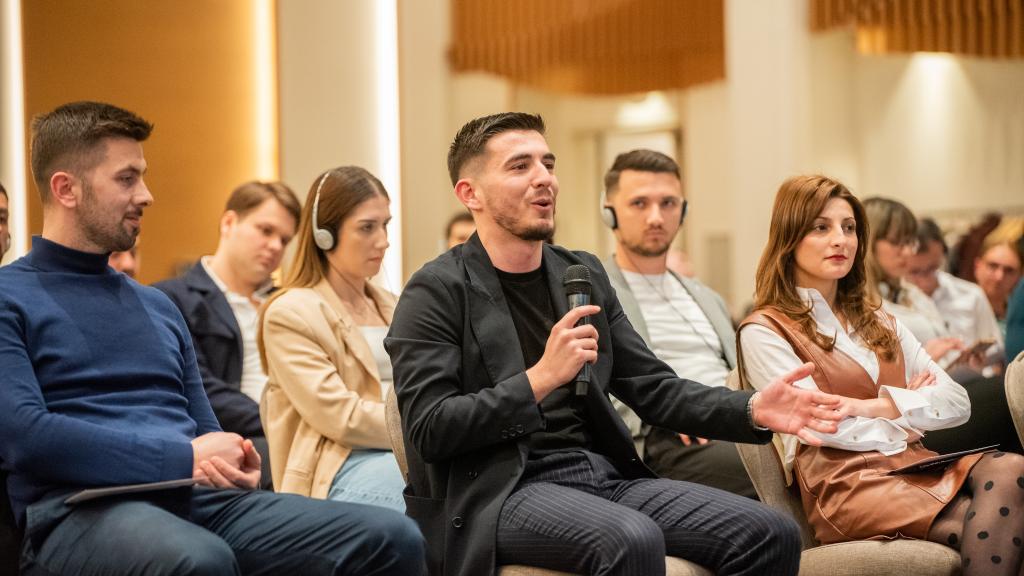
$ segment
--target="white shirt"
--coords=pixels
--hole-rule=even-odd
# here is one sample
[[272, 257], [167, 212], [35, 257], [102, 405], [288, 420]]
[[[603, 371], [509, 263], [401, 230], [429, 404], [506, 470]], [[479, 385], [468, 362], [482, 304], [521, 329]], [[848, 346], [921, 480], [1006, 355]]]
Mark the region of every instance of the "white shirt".
[[895, 303], [889, 299], [889, 285], [885, 283], [879, 283], [879, 290], [883, 299], [883, 309], [891, 314], [904, 325], [919, 342], [927, 342], [933, 339], [951, 336], [942, 315], [931, 298], [914, 285], [902, 280], [898, 299]]
[[[911, 333], [897, 319], [896, 330], [904, 356], [906, 380], [925, 370], [936, 376], [936, 384], [913, 390], [884, 386], [879, 390], [879, 397], [890, 397], [902, 416], [892, 420], [884, 418], [848, 417], [840, 422], [838, 431], [833, 434], [814, 433], [826, 446], [854, 451], [878, 451], [888, 456], [904, 451], [908, 443], [920, 438], [924, 431], [954, 427], [966, 422], [970, 416], [970, 404], [966, 391], [949, 377], [928, 355]], [[740, 344], [749, 381], [754, 388], [760, 389], [776, 378], [803, 364], [783, 337], [768, 328], [756, 324], [744, 326], [740, 334]], [[835, 348], [846, 354], [863, 367], [873, 382], [878, 383], [879, 363], [875, 352], [865, 346], [857, 334], [844, 329], [820, 293], [813, 289], [796, 288], [804, 301], [812, 306], [812, 315], [819, 333], [835, 338]], [[783, 462], [789, 470], [796, 455], [798, 437], [781, 434], [785, 453]], [[806, 389], [817, 389], [812, 377], [806, 377], [794, 385]]]
[[994, 339], [1001, 350], [1003, 346], [1002, 335], [990, 304], [983, 290], [976, 284], [962, 279], [943, 271], [937, 271], [938, 287], [931, 296], [938, 310], [944, 319], [952, 336], [958, 337], [968, 346], [975, 342], [985, 339]]
[[386, 398], [388, 391], [393, 385], [393, 372], [390, 357], [384, 347], [384, 340], [389, 330], [390, 326], [359, 326], [360, 329], [373, 355], [378, 371], [380, 377], [381, 397]]
[[257, 328], [259, 316], [259, 307], [273, 288], [271, 281], [253, 293], [252, 299], [230, 291], [225, 283], [215, 274], [210, 263], [210, 256], [200, 259], [205, 271], [224, 295], [234, 315], [240, 331], [243, 352], [242, 373], [240, 385], [241, 391], [255, 401], [260, 402], [262, 393], [268, 379], [262, 368], [257, 343]]
[[634, 296], [641, 311], [649, 333], [651, 349], [657, 357], [668, 364], [678, 376], [710, 386], [724, 386], [730, 369], [725, 359], [719, 336], [704, 312], [683, 285], [669, 273], [646, 275], [623, 270], [622, 273]]

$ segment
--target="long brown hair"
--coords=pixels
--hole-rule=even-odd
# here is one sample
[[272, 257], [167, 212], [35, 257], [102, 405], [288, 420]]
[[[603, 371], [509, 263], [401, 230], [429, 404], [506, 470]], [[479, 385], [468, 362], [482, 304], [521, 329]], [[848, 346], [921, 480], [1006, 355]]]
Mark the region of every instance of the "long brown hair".
[[843, 184], [823, 175], [795, 176], [783, 182], [777, 193], [772, 212], [768, 239], [757, 269], [755, 284], [755, 308], [772, 307], [796, 321], [804, 335], [827, 351], [834, 347], [834, 339], [817, 332], [810, 306], [803, 301], [796, 290], [795, 269], [795, 249], [811, 229], [814, 221], [832, 198], [839, 198], [848, 202], [854, 214], [858, 244], [851, 271], [838, 281], [835, 307], [851, 324], [867, 346], [889, 362], [895, 357], [899, 343], [895, 332], [884, 325], [876, 313], [881, 303], [867, 291], [865, 260], [869, 227], [863, 206]]
[[900, 278], [889, 278], [878, 263], [875, 248], [878, 241], [884, 239], [897, 246], [902, 246], [916, 241], [917, 227], [917, 220], [912, 211], [903, 204], [895, 200], [879, 197], [866, 198], [863, 204], [870, 230], [867, 239], [867, 254], [865, 262], [867, 272], [868, 290], [872, 297], [881, 299], [880, 285], [884, 283], [888, 285], [891, 298], [895, 302], [895, 296], [901, 291]]
[[[356, 166], [344, 166], [329, 170], [319, 175], [312, 184], [303, 206], [296, 238], [296, 250], [279, 289], [261, 307], [257, 341], [264, 370], [267, 370], [263, 337], [263, 316], [272, 302], [293, 288], [314, 287], [326, 277], [328, 269], [327, 253], [316, 245], [313, 232], [318, 227], [330, 231], [335, 237], [334, 250], [339, 248], [338, 241], [341, 225], [358, 206], [371, 198], [379, 196], [389, 199], [387, 192], [379, 179], [363, 168]], [[312, 210], [318, 188], [320, 193], [317, 213], [318, 222], [313, 223]]]

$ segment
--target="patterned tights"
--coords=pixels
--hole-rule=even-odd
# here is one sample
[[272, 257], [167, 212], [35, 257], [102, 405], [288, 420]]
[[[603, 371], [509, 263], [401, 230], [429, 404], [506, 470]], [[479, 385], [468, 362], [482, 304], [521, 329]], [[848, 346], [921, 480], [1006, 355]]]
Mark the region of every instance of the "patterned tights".
[[950, 546], [961, 553], [964, 576], [983, 575], [1017, 575], [1021, 566], [1024, 531], [1024, 456], [1005, 452], [995, 452], [986, 455], [975, 465], [961, 491], [937, 517], [928, 535], [929, 540]]

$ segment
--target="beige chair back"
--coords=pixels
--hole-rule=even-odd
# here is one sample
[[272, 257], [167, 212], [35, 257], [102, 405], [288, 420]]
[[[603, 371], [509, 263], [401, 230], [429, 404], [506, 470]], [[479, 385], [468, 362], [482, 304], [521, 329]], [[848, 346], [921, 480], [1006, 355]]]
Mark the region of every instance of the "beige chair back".
[[796, 520], [800, 527], [803, 548], [807, 549], [818, 545], [811, 528], [808, 523], [799, 497], [785, 485], [784, 475], [774, 446], [770, 443], [765, 445], [743, 444], [736, 444], [742, 461], [759, 497], [764, 504], [787, 513]]
[[1005, 394], [1007, 402], [1018, 437], [1024, 446], [1024, 350], [1011, 361], [1007, 367], [1004, 379]]
[[385, 398], [385, 420], [391, 446], [401, 472], [404, 479], [408, 482], [408, 466], [401, 424], [401, 419], [397, 403], [397, 397], [393, 388], [390, 388]]

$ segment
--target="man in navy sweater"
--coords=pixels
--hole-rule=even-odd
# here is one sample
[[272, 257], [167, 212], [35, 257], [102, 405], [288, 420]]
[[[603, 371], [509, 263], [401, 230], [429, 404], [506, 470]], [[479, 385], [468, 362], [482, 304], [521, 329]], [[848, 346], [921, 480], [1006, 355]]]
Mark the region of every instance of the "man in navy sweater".
[[[108, 253], [131, 248], [139, 232], [142, 212], [154, 201], [142, 178], [147, 168], [141, 145], [152, 126], [128, 111], [106, 104], [79, 101], [35, 119], [31, 166], [42, 198], [44, 217], [43, 236], [33, 238], [31, 253], [0, 270], [0, 463], [9, 474], [8, 487], [13, 512], [26, 531], [21, 563], [24, 573], [69, 574], [416, 574], [423, 565], [423, 539], [407, 517], [379, 509], [252, 490], [260, 479], [260, 458], [249, 440], [221, 431], [204, 391], [188, 330], [178, 310], [165, 295], [107, 267]], [[66, 496], [83, 488], [144, 483], [193, 477], [200, 486], [109, 497], [70, 506]]]

